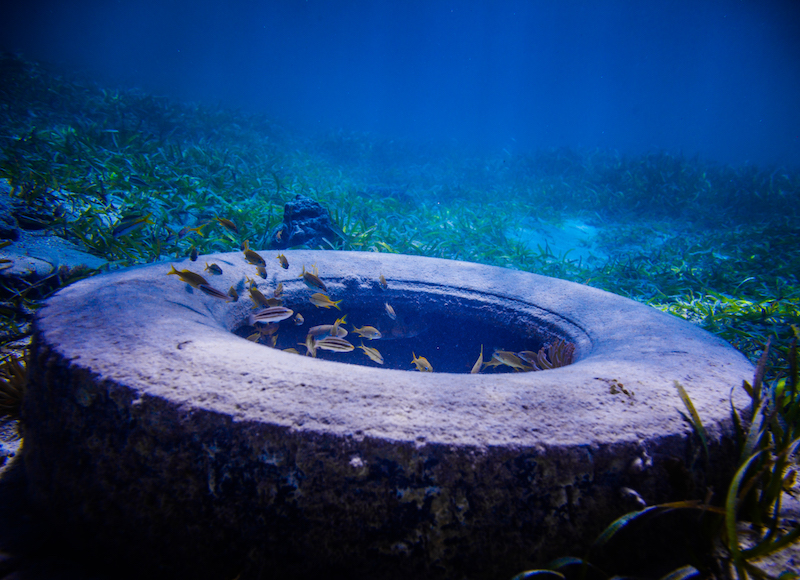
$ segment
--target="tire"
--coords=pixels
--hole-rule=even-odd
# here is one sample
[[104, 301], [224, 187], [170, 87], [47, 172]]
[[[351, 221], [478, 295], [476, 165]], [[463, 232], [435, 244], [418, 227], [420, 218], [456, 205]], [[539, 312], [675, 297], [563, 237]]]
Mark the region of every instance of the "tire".
[[[239, 288], [240, 300], [232, 304], [191, 288], [160, 263], [91, 278], [61, 290], [40, 310], [36, 323], [30, 386], [23, 406], [24, 458], [32, 498], [67, 544], [105, 554], [110, 562], [200, 578], [279, 573], [302, 577], [323, 573], [386, 578], [505, 578], [557, 555], [579, 554], [610, 520], [640, 505], [661, 502], [715, 483], [721, 490], [737, 459], [731, 442], [730, 391], [752, 377], [753, 365], [727, 344], [691, 324], [622, 297], [571, 282], [477, 264], [391, 254], [287, 250], [288, 270], [266, 252], [267, 280], [259, 278], [240, 252], [213, 255], [175, 266], [201, 272], [203, 262], [220, 264], [223, 275], [206, 277], [216, 289]], [[365, 344], [381, 349], [390, 369], [369, 360], [358, 347], [352, 353], [319, 352], [320, 358], [292, 354], [246, 340], [253, 306], [243, 283], [254, 278], [266, 296], [282, 280], [285, 304], [308, 319], [299, 331], [286, 319], [278, 333], [278, 346], [288, 349], [313, 321], [329, 322], [348, 312], [347, 325], [382, 324], [388, 336]], [[482, 344], [486, 361], [494, 348], [535, 350], [560, 338], [575, 345], [575, 363], [542, 372], [469, 372]], [[685, 386], [708, 430], [710, 455], [705, 465], [698, 442], [684, 418], [674, 380]], [[299, 274], [314, 264], [341, 311], [313, 307]], [[397, 327], [385, 314], [387, 301], [408, 321], [406, 335], [390, 337]], [[416, 372], [411, 353], [428, 358], [435, 372]], [[742, 408], [750, 399], [737, 387], [732, 398]]]

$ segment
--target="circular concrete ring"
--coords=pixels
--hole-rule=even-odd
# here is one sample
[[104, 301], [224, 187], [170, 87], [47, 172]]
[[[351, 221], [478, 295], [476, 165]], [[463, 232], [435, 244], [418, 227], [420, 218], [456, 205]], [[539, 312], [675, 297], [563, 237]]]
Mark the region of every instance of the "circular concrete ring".
[[[730, 439], [730, 390], [753, 376], [751, 363], [727, 344], [692, 325], [641, 304], [590, 287], [527, 273], [475, 264], [390, 254], [286, 250], [290, 268], [285, 271], [268, 251], [268, 278], [262, 281], [240, 252], [213, 255], [177, 265], [200, 272], [204, 262], [220, 264], [224, 274], [208, 278], [216, 288], [240, 287], [241, 300], [231, 304], [199, 292], [168, 273], [170, 264], [160, 263], [84, 280], [60, 291], [42, 308], [37, 317], [29, 391], [24, 404], [24, 457], [32, 498], [67, 540], [141, 567], [203, 578], [281, 573], [295, 576], [341, 572], [352, 578], [503, 578], [559, 555], [578, 554], [612, 518], [638, 507], [638, 497], [651, 504], [680, 497], [698, 481], [677, 481], [675, 474], [707, 473], [696, 494], [702, 496], [713, 477], [729, 475], [735, 459]], [[445, 320], [459, 320], [454, 346], [488, 325], [505, 328], [533, 344], [561, 337], [578, 345], [574, 365], [541, 372], [467, 374], [477, 352], [470, 351], [463, 374], [414, 372], [407, 352], [409, 371], [331, 362], [272, 349], [236, 336], [253, 307], [242, 286], [246, 276], [257, 280], [265, 293], [283, 281], [286, 305], [336, 317], [340, 312], [315, 309], [307, 302], [311, 292], [297, 276], [313, 264], [344, 312], [353, 307], [378, 316], [387, 301], [403, 312], [415, 311], [426, 320], [430, 337]], [[674, 380], [686, 387], [709, 433], [710, 467], [694, 470], [703, 461], [698, 441], [683, 416]], [[437, 368], [453, 353], [423, 350], [430, 339], [420, 335], [420, 351]], [[748, 399], [739, 387], [732, 396], [740, 408]], [[377, 284], [381, 273], [388, 279], [388, 290]]]

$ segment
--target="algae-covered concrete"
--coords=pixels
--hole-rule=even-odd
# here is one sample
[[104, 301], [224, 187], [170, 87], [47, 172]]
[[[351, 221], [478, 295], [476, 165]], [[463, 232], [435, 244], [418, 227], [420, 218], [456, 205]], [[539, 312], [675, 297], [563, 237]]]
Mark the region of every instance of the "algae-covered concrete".
[[[243, 298], [233, 304], [214, 298], [166, 275], [170, 264], [157, 264], [88, 279], [60, 291], [42, 308], [37, 319], [29, 391], [24, 408], [24, 457], [33, 500], [68, 540], [147, 570], [207, 577], [343, 574], [351, 578], [496, 578], [510, 575], [565, 553], [576, 554], [613, 518], [642, 504], [705, 495], [706, 485], [723, 482], [735, 459], [730, 439], [730, 391], [740, 407], [748, 400], [739, 386], [754, 371], [746, 359], [721, 340], [685, 322], [629, 300], [585, 286], [521, 272], [467, 263], [385, 254], [287, 250], [290, 268], [284, 271], [267, 252], [268, 278], [263, 282], [239, 252], [202, 257], [198, 263], [217, 262], [224, 274], [208, 279], [216, 288], [238, 287]], [[311, 293], [297, 276], [315, 263], [332, 299], [380, 310], [388, 300], [418, 310], [432, 321], [450, 315], [498, 324], [542, 340], [563, 338], [577, 345], [577, 361], [568, 367], [542, 372], [494, 374], [422, 373], [337, 363], [271, 349], [234, 335], [253, 308], [242, 283], [247, 275], [266, 290], [283, 281], [286, 305], [300, 309]], [[707, 467], [682, 411], [674, 380], [686, 387], [710, 435], [711, 460]], [[380, 273], [388, 279], [388, 290], [378, 284]], [[201, 269], [186, 261], [179, 268]]]

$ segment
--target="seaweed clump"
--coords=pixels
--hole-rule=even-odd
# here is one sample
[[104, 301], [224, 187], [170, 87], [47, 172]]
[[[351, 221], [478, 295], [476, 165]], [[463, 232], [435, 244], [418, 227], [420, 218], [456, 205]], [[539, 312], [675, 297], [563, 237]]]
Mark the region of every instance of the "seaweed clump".
[[[559, 578], [563, 580], [609, 580], [634, 574], [639, 578], [684, 579], [689, 578], [787, 580], [800, 578], [790, 559], [781, 562], [781, 553], [800, 540], [800, 526], [789, 510], [784, 510], [786, 496], [798, 497], [798, 451], [800, 447], [800, 372], [798, 368], [797, 337], [789, 345], [787, 360], [782, 361], [790, 370], [785, 376], [768, 383], [764, 380], [769, 350], [768, 341], [758, 362], [753, 382], [744, 381], [743, 388], [751, 398], [748, 421], [730, 404], [739, 459], [735, 472], [721, 494], [708, 487], [703, 499], [686, 496], [672, 502], [654, 505], [642, 505], [642, 509], [624, 514], [605, 528], [582, 557], [563, 557], [553, 560], [546, 567], [517, 574], [512, 580], [529, 580], [535, 578]], [[654, 577], [651, 570], [635, 569], [641, 564], [631, 562], [631, 544], [643, 532], [642, 526], [650, 526], [650, 532], [660, 532], [661, 542], [653, 542], [649, 566], [667, 556], [668, 546], [687, 547], [682, 553], [668, 557], [673, 563], [665, 570], [658, 570]], [[683, 387], [676, 381], [675, 385], [687, 412], [682, 414], [695, 432], [702, 445], [707, 465], [709, 461], [706, 430], [694, 405]], [[663, 529], [653, 519], [670, 514], [688, 514], [687, 524]]]
[[521, 358], [532, 366], [534, 371], [548, 370], [567, 366], [573, 363], [575, 351], [575, 345], [561, 339], [548, 345], [544, 346], [536, 353], [529, 351], [525, 351], [518, 353]]

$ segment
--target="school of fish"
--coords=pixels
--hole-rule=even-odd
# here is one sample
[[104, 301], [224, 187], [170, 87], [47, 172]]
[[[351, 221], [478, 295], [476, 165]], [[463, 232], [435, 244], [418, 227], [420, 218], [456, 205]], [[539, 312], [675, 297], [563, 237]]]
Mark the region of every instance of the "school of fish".
[[[281, 322], [295, 327], [302, 327], [306, 321], [301, 313], [283, 306], [283, 282], [279, 283], [269, 297], [259, 289], [254, 279], [246, 276], [242, 285], [247, 289], [255, 311], [249, 314], [247, 323], [256, 330], [246, 339], [276, 348]], [[337, 353], [348, 353], [360, 348], [366, 359], [383, 366], [384, 358], [377, 348], [365, 345], [363, 340], [376, 341], [384, 337], [382, 332], [374, 325], [352, 326], [351, 332], [361, 338], [361, 344], [357, 346], [346, 339], [350, 332], [345, 328], [347, 313], [329, 324], [317, 325], [309, 328], [304, 342], [297, 345], [305, 349], [306, 356], [316, 357], [319, 350]], [[536, 351], [524, 351], [516, 352], [496, 349], [488, 360], [484, 360], [483, 344], [470, 373], [475, 374], [489, 368], [505, 366], [516, 372], [537, 371], [565, 366], [573, 361], [574, 345], [561, 339]], [[298, 276], [312, 292], [307, 301], [317, 308], [340, 310], [345, 298], [333, 301], [315, 263], [308, 270], [304, 263]], [[202, 275], [187, 269], [179, 270], [173, 264], [167, 275], [175, 275], [183, 282], [211, 297], [228, 302], [238, 302], [239, 295], [235, 287], [231, 286], [227, 293], [215, 287]], [[115, 226], [113, 234], [117, 236], [126, 235], [149, 222], [149, 214], [132, 216], [122, 220]], [[242, 245], [243, 259], [254, 267], [261, 278], [267, 278], [267, 261], [257, 252], [250, 249], [246, 239]], [[433, 372], [433, 367], [427, 358], [412, 352], [411, 364], [420, 372]], [[238, 235], [238, 229], [235, 223], [225, 218], [216, 217], [216, 222], [229, 232]], [[212, 276], [223, 275], [223, 270], [218, 264], [205, 262], [205, 272]], [[383, 315], [395, 322], [398, 317], [397, 310], [386, 300]], [[204, 225], [194, 228], [185, 228], [176, 234], [181, 237], [193, 232], [201, 236]], [[288, 270], [291, 264], [283, 253], [276, 256], [280, 268]], [[386, 292], [390, 285], [382, 272], [377, 281], [379, 287]], [[291, 347], [282, 350], [290, 353], [301, 354], [297, 348]]]

